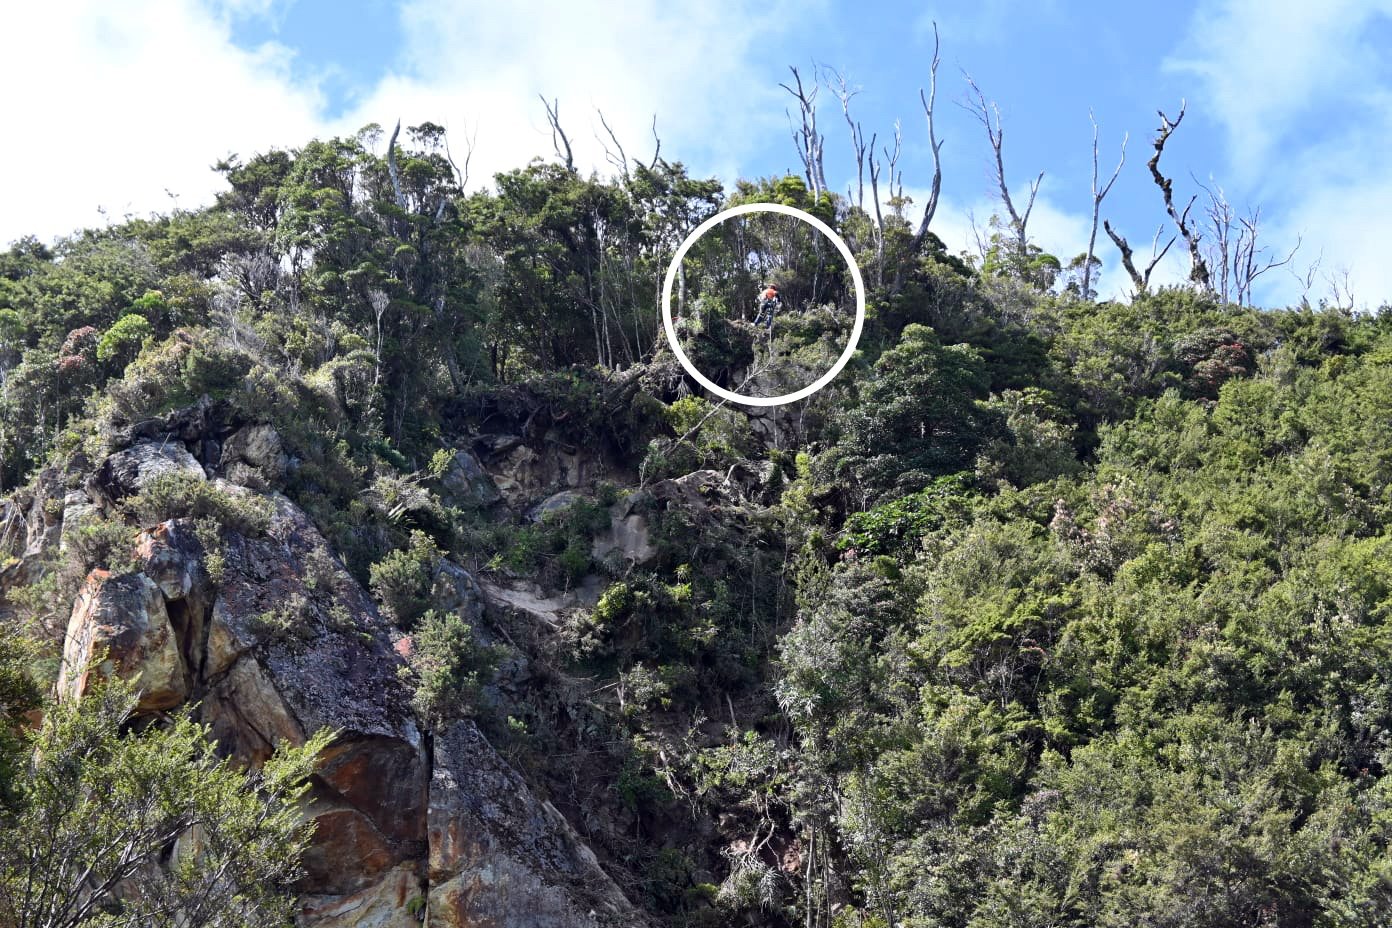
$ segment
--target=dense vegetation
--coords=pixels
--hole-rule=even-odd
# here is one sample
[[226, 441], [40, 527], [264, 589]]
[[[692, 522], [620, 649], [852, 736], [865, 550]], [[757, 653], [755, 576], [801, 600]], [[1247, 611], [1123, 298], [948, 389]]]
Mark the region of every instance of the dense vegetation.
[[[961, 259], [893, 213], [880, 226], [860, 208], [791, 177], [741, 184], [733, 193], [661, 160], [609, 180], [540, 161], [499, 176], [491, 190], [464, 193], [436, 126], [425, 124], [387, 160], [378, 130], [222, 164], [229, 188], [215, 205], [87, 232], [50, 246], [26, 239], [0, 257], [0, 490], [22, 486], [41, 467], [81, 471], [123, 430], [206, 397], [245, 420], [274, 424], [296, 463], [280, 489], [304, 508], [396, 623], [417, 633], [418, 712], [430, 722], [473, 714], [504, 753], [571, 816], [635, 900], [669, 923], [835, 926], [1377, 925], [1392, 917], [1392, 313], [1356, 314], [1337, 305], [1256, 311], [1187, 288], [1141, 294], [1128, 303], [1087, 300], [1033, 262]], [[666, 260], [690, 228], [725, 204], [774, 200], [815, 211], [848, 239], [872, 288], [861, 350], [836, 384], [793, 409], [791, 428], [757, 432], [745, 413], [693, 394], [664, 346], [656, 312]], [[500, 519], [441, 490], [449, 450], [491, 417], [605, 451], [647, 485], [699, 469], [757, 472], [757, 488], [701, 522], [675, 511], [653, 515], [658, 556], [641, 570], [596, 562], [589, 547], [622, 487], [594, 487], [590, 499], [539, 521]], [[599, 574], [606, 590], [547, 650], [550, 687], [491, 701], [481, 693], [504, 654], [430, 606], [430, 565], [441, 558], [559, 590]], [[0, 795], [11, 821], [28, 822], [23, 757], [37, 735], [20, 730], [51, 665], [53, 619], [72, 597], [60, 569], [15, 609], [35, 648], [0, 662]], [[256, 520], [255, 508], [166, 489], [141, 504], [220, 522]], [[740, 344], [709, 341], [712, 365], [738, 368]], [[787, 351], [821, 344], [823, 331], [781, 329]], [[190, 730], [173, 729], [186, 758], [201, 764]]]

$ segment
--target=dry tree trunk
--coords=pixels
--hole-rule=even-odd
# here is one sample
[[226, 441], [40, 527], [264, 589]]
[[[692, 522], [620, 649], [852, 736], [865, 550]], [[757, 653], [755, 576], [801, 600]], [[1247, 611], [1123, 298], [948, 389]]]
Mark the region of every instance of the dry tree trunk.
[[[801, 126], [792, 128], [792, 137], [799, 150], [799, 155], [803, 163], [809, 185], [812, 189], [814, 202], [819, 201], [822, 193], [826, 188], [823, 160], [824, 137], [817, 131], [815, 101], [818, 87], [812, 85], [810, 91], [804, 87], [797, 67], [789, 66], [797, 89], [785, 84], [778, 85], [792, 94], [799, 103]], [[789, 113], [790, 127], [793, 122]]]
[[1190, 280], [1205, 290], [1212, 290], [1211, 272], [1201, 249], [1202, 234], [1188, 222], [1189, 212], [1197, 197], [1192, 198], [1181, 212], [1175, 207], [1172, 192], [1173, 182], [1159, 171], [1159, 162], [1166, 143], [1185, 115], [1185, 104], [1183, 100], [1178, 116], [1172, 121], [1162, 111], [1158, 111], [1162, 121], [1153, 144], [1155, 151], [1148, 164], [1152, 177], [1161, 190], [1167, 212], [1187, 246], [1191, 258]]
[[574, 172], [575, 168], [571, 144], [559, 121], [559, 106], [558, 99], [548, 102], [545, 97], [539, 95], [546, 110], [548, 121], [552, 129], [553, 147], [558, 158], [562, 158], [568, 171]]
[[1134, 253], [1127, 240], [1112, 228], [1109, 221], [1104, 220], [1103, 225], [1105, 231], [1121, 253], [1122, 263], [1133, 283], [1137, 294], [1142, 294], [1148, 291], [1150, 278], [1154, 269], [1177, 239], [1174, 235], [1162, 249], [1157, 250], [1159, 234], [1162, 229], [1158, 229], [1152, 245], [1152, 258], [1143, 272], [1139, 272], [1134, 263]]
[[1027, 258], [1027, 226], [1044, 174], [1042, 170], [1030, 186], [1028, 199], [1022, 212], [1017, 208], [1008, 187], [1003, 160], [1003, 124], [998, 106], [994, 102], [989, 102], [969, 74], [965, 76], [974, 96], [969, 96], [965, 108], [979, 120], [986, 130], [993, 154], [995, 179], [999, 190], [1000, 199], [1007, 212], [1014, 237], [1014, 250], [1021, 260]]
[[1101, 204], [1112, 188], [1125, 162], [1125, 155], [1129, 134], [1124, 135], [1119, 161], [1109, 180], [1099, 190], [1099, 151], [1098, 147], [1099, 131], [1098, 126], [1090, 111], [1090, 118], [1093, 128], [1092, 165], [1092, 192], [1093, 204], [1089, 239], [1083, 272], [1082, 289], [1082, 299], [1091, 299], [1092, 264], [1094, 256]]
[[928, 128], [931, 153], [933, 158], [934, 172], [928, 200], [913, 243], [912, 254], [918, 254], [925, 239], [939, 203], [942, 180], [940, 152], [943, 142], [936, 137], [935, 122], [936, 77], [940, 59], [940, 48], [937, 24], [933, 22], [935, 41], [933, 57], [931, 62], [929, 88], [927, 95], [920, 87], [920, 99], [924, 110]]

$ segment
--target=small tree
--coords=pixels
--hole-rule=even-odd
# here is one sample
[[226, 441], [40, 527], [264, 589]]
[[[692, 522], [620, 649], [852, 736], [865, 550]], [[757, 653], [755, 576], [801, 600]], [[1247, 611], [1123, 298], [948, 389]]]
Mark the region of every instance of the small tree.
[[143, 315], [132, 313], [123, 316], [103, 334], [96, 348], [97, 359], [104, 364], [110, 362], [115, 367], [122, 367], [135, 358], [144, 342], [153, 335], [153, 327]]
[[930, 328], [913, 323], [904, 329], [900, 342], [877, 360], [871, 375], [862, 387], [862, 402], [844, 418], [842, 440], [828, 457], [833, 477], [858, 482], [860, 493], [874, 500], [888, 492], [902, 494], [923, 489], [935, 477], [971, 468], [978, 448], [1002, 431], [1001, 417], [977, 401], [984, 398], [989, 383], [980, 354], [966, 345], [943, 346]]
[[0, 925], [45, 928], [165, 926], [184, 928], [233, 928], [290, 924], [290, 886], [300, 875], [300, 857], [313, 831], [296, 810], [317, 756], [331, 738], [323, 731], [298, 748], [278, 751], [259, 771], [245, 772], [219, 756], [207, 730], [186, 713], [139, 733], [125, 728], [136, 701], [131, 686], [114, 682], [73, 703], [50, 706], [42, 726], [28, 734], [29, 760], [9, 789], [12, 799], [0, 812]]

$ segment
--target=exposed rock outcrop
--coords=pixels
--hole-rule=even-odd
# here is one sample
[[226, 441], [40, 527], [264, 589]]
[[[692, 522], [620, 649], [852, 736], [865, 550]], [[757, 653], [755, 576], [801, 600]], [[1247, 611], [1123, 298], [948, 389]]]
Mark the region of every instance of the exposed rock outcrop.
[[503, 498], [492, 478], [475, 455], [469, 451], [460, 449], [454, 452], [440, 480], [448, 501], [456, 505], [471, 505], [485, 509], [497, 503]]
[[171, 438], [159, 441], [143, 441], [108, 456], [88, 482], [88, 491], [91, 496], [108, 506], [139, 492], [154, 478], [163, 474], [179, 473], [198, 479], [207, 479], [204, 469], [180, 441]]
[[517, 511], [524, 511], [534, 502], [561, 491], [593, 486], [596, 482], [613, 477], [611, 466], [596, 449], [573, 446], [555, 439], [543, 440], [544, 453], [516, 436], [478, 436], [474, 445], [497, 490], [510, 507]]
[[137, 711], [159, 711], [179, 706], [189, 694], [188, 674], [159, 587], [143, 573], [112, 574], [96, 569], [87, 577], [74, 606], [65, 639], [58, 689], [67, 698], [79, 698], [90, 687], [93, 674], [134, 680], [140, 692]]
[[269, 424], [247, 425], [234, 433], [222, 444], [219, 462], [223, 475], [231, 482], [254, 489], [263, 490], [278, 487], [285, 476], [288, 464], [279, 434]]
[[[299, 743], [323, 727], [337, 735], [320, 757], [305, 811], [317, 824], [300, 889], [298, 920], [304, 926], [398, 928], [419, 925], [427, 910], [432, 923], [444, 926], [640, 926], [645, 923], [569, 825], [491, 747], [472, 723], [458, 723], [433, 740], [418, 726], [401, 673], [400, 632], [393, 628], [300, 509], [272, 493], [273, 513], [263, 534], [228, 529], [209, 537], [206, 524], [175, 518], [131, 533], [135, 570], [117, 575], [98, 569], [88, 576], [69, 619], [61, 692], [78, 699], [99, 672], [134, 680], [141, 692], [137, 713], [158, 713], [191, 703], [227, 753], [250, 765], [262, 764], [280, 742]], [[204, 469], [179, 440], [144, 441], [110, 455], [81, 492], [69, 492], [61, 508], [79, 521], [101, 504], [108, 512], [164, 472], [205, 478]], [[433, 576], [432, 600], [437, 608], [458, 613], [477, 628], [487, 625], [484, 606], [523, 594], [510, 590], [493, 595], [460, 566], [441, 560]], [[236, 463], [255, 470], [248, 485], [276, 471], [275, 445], [266, 432], [244, 429], [222, 444], [221, 465], [230, 477]], [[0, 522], [11, 537], [35, 535], [12, 502]], [[63, 518], [52, 519], [37, 537], [57, 544]], [[250, 492], [219, 478], [210, 489], [238, 496]], [[586, 588], [566, 605], [592, 602], [599, 590]]]
[[589, 928], [593, 926], [640, 926], [646, 923], [565, 820], [549, 803], [538, 801], [522, 778], [497, 755], [472, 722], [459, 722], [437, 735], [429, 812], [429, 923], [450, 928], [481, 926], [517, 926], [521, 928]]
[[5, 598], [9, 591], [37, 582], [44, 574], [46, 553], [61, 543], [62, 536], [64, 491], [60, 476], [53, 468], [41, 472], [32, 486], [18, 492], [0, 504], [0, 618], [6, 614]]
[[547, 497], [528, 510], [526, 516], [527, 520], [533, 523], [541, 522], [551, 515], [561, 513], [586, 499], [586, 495], [576, 490], [568, 489], [553, 494]]
[[596, 561], [624, 566], [631, 565], [643, 566], [651, 562], [659, 552], [653, 543], [650, 522], [641, 510], [653, 500], [652, 494], [644, 492], [633, 492], [610, 507], [610, 526], [595, 537], [592, 543], [591, 554]]

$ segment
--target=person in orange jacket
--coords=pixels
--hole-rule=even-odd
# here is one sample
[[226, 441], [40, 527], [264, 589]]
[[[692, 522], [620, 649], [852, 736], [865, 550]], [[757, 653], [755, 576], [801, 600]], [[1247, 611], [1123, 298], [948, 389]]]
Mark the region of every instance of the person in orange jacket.
[[758, 310], [754, 321], [755, 325], [764, 324], [771, 331], [775, 314], [781, 305], [777, 287], [773, 285], [766, 285], [758, 296]]

